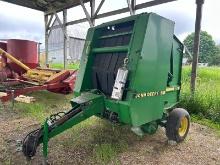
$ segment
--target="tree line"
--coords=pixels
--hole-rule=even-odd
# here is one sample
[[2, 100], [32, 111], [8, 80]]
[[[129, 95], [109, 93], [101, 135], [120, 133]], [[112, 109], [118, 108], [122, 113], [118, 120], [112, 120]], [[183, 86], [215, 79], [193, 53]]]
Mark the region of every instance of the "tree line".
[[[210, 65], [220, 65], [220, 45], [217, 45], [210, 34], [209, 34], [205, 31], [201, 31], [200, 36], [200, 44], [199, 63], [207, 63]], [[191, 33], [185, 38], [183, 42], [184, 44], [188, 49], [191, 54], [193, 54], [193, 47], [194, 37], [194, 33]], [[192, 60], [189, 54], [185, 52], [184, 57], [188, 58], [189, 63]]]

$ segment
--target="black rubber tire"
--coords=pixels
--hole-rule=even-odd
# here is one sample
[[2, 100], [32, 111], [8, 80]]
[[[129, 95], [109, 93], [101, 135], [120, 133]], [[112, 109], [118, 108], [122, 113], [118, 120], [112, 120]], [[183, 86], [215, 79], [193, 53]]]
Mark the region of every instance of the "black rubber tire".
[[[188, 112], [185, 109], [181, 108], [176, 108], [170, 112], [168, 118], [167, 116], [166, 131], [166, 135], [170, 141], [171, 140], [176, 141], [178, 143], [183, 141], [186, 137], [189, 131], [190, 125], [190, 116]], [[181, 119], [184, 117], [186, 117], [188, 122], [187, 129], [184, 135], [180, 137], [179, 130], [181, 123]]]

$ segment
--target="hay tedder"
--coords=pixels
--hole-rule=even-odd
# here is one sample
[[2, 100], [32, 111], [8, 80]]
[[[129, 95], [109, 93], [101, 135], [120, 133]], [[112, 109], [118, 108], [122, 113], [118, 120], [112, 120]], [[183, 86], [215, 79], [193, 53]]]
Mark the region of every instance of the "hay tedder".
[[38, 145], [43, 143], [43, 155], [47, 159], [48, 149], [48, 140], [94, 115], [109, 120], [114, 123], [128, 124], [134, 133], [141, 136], [145, 133], [154, 134], [159, 126], [165, 127], [168, 139], [173, 141], [180, 142], [184, 140], [188, 132], [190, 123], [190, 117], [186, 110], [179, 108], [175, 108], [179, 100], [181, 84], [181, 76], [183, 49], [183, 45], [174, 34], [174, 22], [153, 13], [143, 13], [145, 14], [136, 15], [107, 23], [91, 28], [88, 31], [74, 90], [75, 97], [71, 100], [72, 109], [67, 112], [61, 112], [50, 116], [40, 128], [29, 133], [23, 141], [23, 153], [28, 158], [34, 157]]

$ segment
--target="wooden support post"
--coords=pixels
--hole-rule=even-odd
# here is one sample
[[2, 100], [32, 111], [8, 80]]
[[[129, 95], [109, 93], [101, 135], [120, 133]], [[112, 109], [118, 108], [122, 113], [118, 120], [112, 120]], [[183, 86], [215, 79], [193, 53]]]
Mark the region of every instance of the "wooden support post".
[[85, 6], [83, 2], [83, 0], [80, 0], [80, 4], [83, 10], [90, 25], [90, 27], [93, 27], [94, 26], [92, 22], [91, 17]]
[[52, 14], [51, 13], [50, 18], [47, 24], [47, 30], [49, 28], [54, 16], [54, 14]]
[[63, 50], [64, 60], [64, 64], [63, 66], [65, 70], [67, 66], [67, 48], [68, 40], [67, 27], [66, 22], [67, 24], [67, 9], [64, 9], [63, 12], [63, 24], [61, 21], [57, 13], [54, 11], [54, 15], [55, 15], [57, 22], [58, 20], [59, 26], [61, 29], [62, 29], [64, 38]]
[[101, 8], [105, 1], [106, 0], [101, 0], [101, 1], [96, 10], [93, 16], [93, 18], [94, 20], [97, 16]]
[[131, 0], [131, 7], [133, 11], [133, 13], [134, 15], [136, 11], [135, 8], [136, 4], [136, 0]]
[[[56, 22], [56, 17], [53, 21], [53, 22], [49, 28], [48, 31], [49, 37], [52, 31], [54, 26], [56, 25], [54, 25]], [[58, 24], [58, 26], [59, 26], [59, 25]]]
[[64, 38], [63, 55], [64, 53], [64, 69], [68, 68], [67, 67], [67, 47], [68, 41], [67, 28], [66, 24], [67, 20], [67, 10], [65, 10], [67, 9], [63, 10], [63, 24]]
[[194, 41], [193, 56], [192, 66], [191, 79], [191, 94], [194, 95], [196, 84], [197, 71], [198, 57], [199, 53], [200, 39], [201, 24], [202, 16], [202, 5], [203, 7], [204, 0], [196, 0], [197, 7], [196, 14], [195, 31]]
[[48, 47], [49, 35], [47, 26], [48, 24], [48, 15], [45, 14], [44, 16], [45, 28], [45, 55], [46, 59], [45, 64], [47, 67], [48, 63]]
[[[67, 34], [64, 28], [66, 27], [66, 24], [63, 23], [63, 25], [58, 15], [56, 12], [54, 12], [55, 17], [56, 16], [56, 19], [58, 21], [60, 29], [61, 28], [64, 34], [67, 37]], [[63, 11], [63, 22], [65, 21], [65, 22], [67, 22], [67, 20], [64, 20], [64, 17], [66, 17], [66, 16], [64, 16], [64, 15], [67, 15], [67, 12], [65, 12]], [[66, 18], [65, 19], [66, 19]]]
[[130, 12], [130, 15], [134, 15], [135, 14], [135, 10], [136, 0], [127, 0], [128, 7]]
[[95, 12], [95, 0], [91, 0], [90, 2], [91, 12], [91, 20], [94, 27], [95, 24], [95, 20], [94, 16]]

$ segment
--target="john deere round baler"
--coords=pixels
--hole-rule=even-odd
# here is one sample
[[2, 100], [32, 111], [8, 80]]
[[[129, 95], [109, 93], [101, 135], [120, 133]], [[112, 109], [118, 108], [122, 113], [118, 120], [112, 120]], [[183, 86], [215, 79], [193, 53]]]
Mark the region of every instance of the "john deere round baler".
[[48, 140], [94, 115], [109, 120], [114, 123], [126, 124], [130, 126], [132, 131], [138, 135], [144, 135], [145, 133], [152, 134], [156, 132], [158, 126], [162, 126], [166, 128], [166, 134], [169, 140], [180, 142], [184, 140], [188, 132], [190, 123], [190, 117], [186, 110], [179, 108], [175, 108], [179, 100], [181, 85], [181, 75], [183, 51], [184, 47], [174, 34], [174, 22], [153, 13], [143, 13], [107, 23], [91, 28], [88, 31], [83, 53], [81, 60], [74, 91], [74, 97], [71, 101], [72, 107], [71, 111], [51, 115], [45, 122], [43, 126], [27, 135], [23, 142], [23, 152], [25, 156], [29, 158], [35, 155], [37, 146], [43, 142], [43, 154], [46, 159], [47, 153]]

